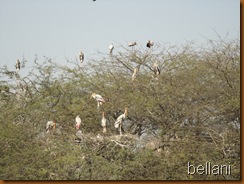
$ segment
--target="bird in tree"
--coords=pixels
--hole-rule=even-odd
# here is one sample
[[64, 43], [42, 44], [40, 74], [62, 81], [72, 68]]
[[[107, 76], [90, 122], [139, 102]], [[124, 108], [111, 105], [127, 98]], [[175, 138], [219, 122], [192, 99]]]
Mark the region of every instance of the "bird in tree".
[[98, 110], [101, 104], [102, 106], [102, 103], [106, 102], [105, 101], [101, 95], [94, 93], [92, 93], [91, 98], [94, 98], [97, 102], [97, 106]]
[[148, 48], [152, 47], [154, 44], [154, 42], [149, 40], [148, 41], [146, 45]]
[[79, 59], [81, 63], [84, 61], [84, 54], [81, 50], [79, 53]]
[[55, 130], [56, 126], [56, 120], [52, 120], [54, 121], [48, 121], [46, 125], [46, 133], [50, 132], [50, 130]]
[[155, 75], [160, 75], [160, 71], [161, 72], [159, 67], [158, 66], [158, 62], [156, 61], [153, 65], [153, 70]]
[[109, 46], [109, 50], [110, 54], [112, 54], [114, 47], [114, 45], [112, 44], [110, 45]]
[[129, 48], [130, 47], [134, 47], [133, 46], [137, 45], [136, 41], [132, 41], [128, 43]]
[[81, 119], [79, 115], [77, 115], [75, 120], [76, 122], [76, 124], [75, 125], [77, 130], [81, 129], [80, 128], [81, 123]]
[[21, 66], [19, 59], [17, 59], [16, 61], [15, 68], [16, 66], [16, 71], [19, 71], [20, 69], [20, 64]]
[[107, 121], [105, 117], [105, 113], [103, 111], [102, 116], [101, 125], [103, 129], [103, 133], [106, 134], [107, 131], [106, 126], [106, 121]]
[[128, 112], [128, 108], [126, 106], [124, 113], [125, 114], [120, 115], [116, 120], [114, 124], [115, 128], [118, 129], [119, 129], [120, 135], [121, 137], [123, 128], [123, 122], [127, 116]]
[[135, 67], [133, 71], [132, 78], [132, 83], [136, 78], [136, 76], [139, 70], [139, 67]]

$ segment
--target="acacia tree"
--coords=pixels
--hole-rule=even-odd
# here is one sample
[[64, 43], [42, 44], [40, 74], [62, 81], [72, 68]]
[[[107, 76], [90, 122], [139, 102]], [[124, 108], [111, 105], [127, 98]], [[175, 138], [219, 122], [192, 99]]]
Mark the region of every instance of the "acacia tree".
[[[157, 45], [149, 49], [141, 47], [128, 48], [119, 45], [111, 54], [98, 53], [97, 58], [81, 64], [77, 61], [67, 59], [68, 66], [62, 66], [50, 58], [45, 57], [43, 63], [36, 57], [34, 61], [34, 66], [27, 77], [23, 77], [5, 67], [0, 69], [1, 77], [13, 79], [12, 83], [1, 80], [0, 108], [1, 112], [0, 119], [0, 142], [2, 149], [0, 162], [1, 166], [0, 177], [6, 179], [239, 179], [240, 173], [240, 45], [238, 40], [226, 41], [221, 39], [217, 41], [208, 41], [206, 45], [198, 46], [191, 42], [181, 46], [167, 44]], [[200, 164], [211, 161], [217, 164], [232, 163], [232, 176], [190, 176], [186, 175], [188, 161]], [[124, 112], [124, 107], [128, 107], [128, 116], [124, 122], [125, 136], [115, 139], [117, 132], [114, 126], [115, 119]], [[78, 114], [81, 118], [84, 139], [80, 144], [74, 143], [76, 131], [74, 127], [75, 118]], [[96, 138], [97, 134], [102, 134], [101, 122], [102, 112], [106, 113], [108, 134], [103, 136], [102, 140]], [[54, 118], [57, 122], [57, 130], [49, 134], [45, 134], [45, 123]], [[95, 101], [90, 98], [93, 91], [103, 96], [106, 102], [98, 109]], [[154, 73], [154, 66], [155, 62], [161, 70], [160, 75]], [[20, 155], [24, 155], [19, 163], [23, 168], [16, 167], [16, 160]], [[23, 58], [24, 65], [29, 63]], [[29, 166], [23, 170], [24, 164]]]

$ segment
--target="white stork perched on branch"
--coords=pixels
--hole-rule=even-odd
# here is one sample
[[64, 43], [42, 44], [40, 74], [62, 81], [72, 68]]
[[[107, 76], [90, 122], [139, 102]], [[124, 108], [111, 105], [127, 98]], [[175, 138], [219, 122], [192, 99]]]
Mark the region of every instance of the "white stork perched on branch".
[[16, 66], [16, 71], [19, 71], [20, 69], [20, 64], [21, 66], [19, 59], [17, 59], [16, 61], [15, 68]]
[[128, 43], [128, 46], [131, 47], [137, 45], [137, 42], [136, 41], [132, 41]]
[[105, 113], [103, 111], [102, 116], [101, 125], [103, 129], [103, 130], [104, 135], [107, 131], [106, 126], [106, 121], [107, 121], [105, 117]]
[[81, 63], [84, 61], [84, 54], [81, 50], [79, 53], [79, 59]]
[[102, 103], [106, 102], [105, 101], [101, 95], [94, 93], [92, 93], [91, 98], [93, 97], [97, 102], [97, 106], [98, 110], [101, 104], [102, 106]]
[[148, 41], [146, 45], [148, 48], [152, 47], [154, 44], [154, 42], [149, 40]]
[[110, 54], [112, 54], [114, 47], [114, 45], [112, 44], [110, 45], [109, 46], [109, 50]]
[[76, 124], [75, 125], [77, 130], [81, 129], [80, 128], [81, 123], [81, 119], [79, 115], [77, 115], [75, 120], [76, 122]]
[[119, 128], [120, 135], [122, 135], [123, 122], [126, 117], [128, 113], [128, 109], [126, 106], [124, 113], [125, 114], [120, 115], [116, 120], [114, 124], [114, 125], [116, 129]]
[[46, 125], [46, 133], [47, 133], [51, 130], [55, 130], [56, 126], [56, 120], [52, 120], [54, 121], [48, 121]]

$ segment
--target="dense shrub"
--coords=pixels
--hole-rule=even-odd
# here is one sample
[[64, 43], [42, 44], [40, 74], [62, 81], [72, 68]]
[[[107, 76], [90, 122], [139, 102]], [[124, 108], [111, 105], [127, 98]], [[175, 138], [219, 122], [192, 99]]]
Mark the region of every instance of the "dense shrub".
[[[5, 66], [0, 69], [1, 84], [0, 103], [0, 178], [4, 180], [24, 179], [59, 180], [176, 180], [227, 179], [236, 180], [240, 178], [240, 40], [220, 41], [209, 41], [206, 45], [198, 46], [192, 43], [181, 46], [163, 45], [157, 45], [150, 49], [139, 48], [129, 49], [122, 46], [118, 47], [113, 54], [104, 54], [98, 53], [97, 58], [83, 63], [67, 60], [67, 66], [63, 66], [49, 57], [41, 61], [35, 58], [35, 65], [26, 77], [22, 77], [19, 73], [10, 70]], [[187, 162], [199, 164], [210, 162], [214, 164], [232, 164], [232, 175], [187, 175]], [[123, 113], [125, 107], [128, 107], [128, 116], [124, 123], [125, 136], [120, 137], [113, 124], [118, 116]], [[76, 131], [74, 126], [75, 118], [78, 113], [82, 120], [82, 126], [83, 138], [77, 143]], [[106, 101], [98, 110], [95, 100], [90, 98], [93, 91], [103, 96]], [[45, 133], [45, 126], [47, 121], [55, 118], [57, 122], [57, 128], [49, 133]], [[107, 119], [108, 135], [102, 135], [101, 120], [103, 110]], [[153, 73], [153, 65], [157, 61], [161, 72], [160, 76]], [[139, 68], [136, 78], [132, 82], [132, 75], [135, 67]], [[28, 65], [28, 61], [23, 60], [24, 66]]]

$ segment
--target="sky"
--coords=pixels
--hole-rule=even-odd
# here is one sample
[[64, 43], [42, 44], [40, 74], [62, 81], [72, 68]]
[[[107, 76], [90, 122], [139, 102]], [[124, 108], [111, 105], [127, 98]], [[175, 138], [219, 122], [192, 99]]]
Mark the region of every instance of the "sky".
[[112, 43], [116, 46], [121, 44], [126, 46], [129, 41], [136, 41], [144, 46], [149, 39], [157, 43], [183, 44], [189, 41], [200, 43], [206, 42], [206, 38], [211, 39], [217, 39], [216, 32], [224, 38], [227, 33], [229, 39], [235, 39], [240, 37], [240, 0], [96, 0], [95, 2], [88, 0], [0, 0], [0, 67], [7, 65], [11, 70], [15, 70], [15, 62], [18, 57], [21, 62], [23, 55], [28, 62], [25, 71], [32, 66], [36, 54], [41, 62], [44, 55], [53, 59], [54, 62], [65, 65], [66, 61], [65, 58], [72, 59], [76, 59], [80, 50], [85, 53], [85, 61], [94, 58], [98, 50], [104, 53], [108, 53], [108, 46]]

